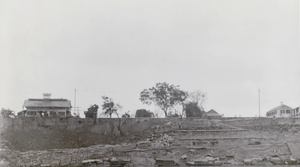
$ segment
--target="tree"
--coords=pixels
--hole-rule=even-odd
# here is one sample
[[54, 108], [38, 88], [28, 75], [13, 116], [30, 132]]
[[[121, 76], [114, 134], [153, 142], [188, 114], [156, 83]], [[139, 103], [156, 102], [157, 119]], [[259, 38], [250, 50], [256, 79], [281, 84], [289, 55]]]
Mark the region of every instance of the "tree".
[[85, 111], [84, 113], [86, 118], [97, 118], [97, 114], [99, 106], [95, 104], [88, 108], [88, 111]]
[[139, 117], [154, 117], [154, 114], [152, 112], [148, 111], [145, 109], [138, 109], [136, 112], [135, 118], [136, 116], [136, 118]]
[[185, 103], [186, 117], [202, 117], [202, 116], [205, 112], [200, 108], [199, 107], [197, 104], [198, 103], [192, 102], [190, 102], [186, 104]]
[[122, 115], [122, 118], [130, 118], [129, 110], [128, 112], [124, 112], [126, 113]]
[[8, 118], [16, 116], [14, 115], [14, 111], [13, 111], [9, 109], [2, 108], [1, 111], [1, 117], [4, 118]]
[[199, 90], [194, 91], [189, 93], [188, 94], [187, 100], [186, 98], [187, 103], [196, 103], [197, 106], [202, 110], [204, 110], [203, 106], [207, 98], [206, 94]]
[[114, 102], [113, 99], [106, 96], [102, 96], [103, 102], [102, 106], [102, 110], [104, 110], [104, 114], [107, 115], [109, 115], [111, 119], [112, 114], [116, 114], [119, 119], [118, 120], [118, 124], [114, 124], [116, 123], [114, 121], [110, 121], [111, 125], [116, 126], [119, 131], [121, 136], [124, 136], [125, 134], [124, 129], [123, 131], [122, 125], [126, 122], [123, 122], [127, 120], [122, 118], [128, 118], [131, 116], [127, 113], [125, 113], [120, 119], [118, 111], [122, 109], [122, 106], [119, 104]]
[[122, 107], [120, 104], [113, 102], [113, 99], [106, 96], [102, 96], [103, 102], [102, 106], [102, 110], [104, 110], [104, 114], [107, 115], [109, 115], [111, 119], [112, 114], [116, 114], [119, 118], [118, 112], [117, 111], [123, 108]]
[[173, 107], [174, 105], [182, 103], [187, 97], [187, 92], [183, 91], [179, 89], [179, 86], [169, 85], [168, 83], [164, 82], [162, 83], [157, 83], [156, 86], [148, 89], [144, 89], [140, 94], [140, 100], [145, 104], [149, 105], [153, 103], [159, 107], [164, 113], [166, 117], [168, 116], [168, 112], [169, 108]]

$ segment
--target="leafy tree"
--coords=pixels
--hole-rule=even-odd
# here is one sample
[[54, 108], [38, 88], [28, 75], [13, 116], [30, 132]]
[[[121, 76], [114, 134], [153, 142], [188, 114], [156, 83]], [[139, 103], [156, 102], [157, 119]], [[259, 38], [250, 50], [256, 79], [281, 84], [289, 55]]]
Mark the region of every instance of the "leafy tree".
[[136, 117], [154, 117], [154, 114], [152, 112], [148, 111], [145, 109], [138, 109], [136, 112], [135, 118]]
[[97, 118], [97, 114], [99, 106], [95, 104], [88, 108], [88, 111], [85, 111], [84, 113], [86, 118]]
[[188, 96], [186, 100], [189, 104], [189, 102], [192, 103], [196, 103], [197, 106], [202, 110], [203, 110], [203, 106], [207, 98], [207, 95], [201, 91], [199, 90], [195, 90], [197, 91], [189, 92]]
[[202, 116], [205, 112], [200, 108], [198, 107], [197, 103], [193, 102], [188, 102], [190, 103], [185, 104], [185, 107], [186, 117], [202, 117]]
[[104, 110], [104, 114], [107, 115], [109, 115], [111, 119], [112, 114], [116, 114], [119, 118], [118, 112], [116, 112], [122, 108], [122, 106], [120, 104], [113, 102], [113, 99], [106, 96], [102, 96], [103, 102], [102, 106], [102, 110]]
[[1, 111], [1, 117], [4, 118], [9, 118], [14, 116], [14, 111], [13, 111], [9, 109], [2, 108]]
[[144, 104], [148, 104], [149, 105], [153, 103], [159, 107], [164, 113], [167, 118], [168, 114], [168, 110], [175, 105], [181, 103], [187, 98], [187, 94], [186, 92], [179, 89], [179, 86], [171, 85], [165, 82], [161, 83], [157, 83], [156, 86], [148, 89], [144, 89], [140, 94], [140, 99]]
[[169, 108], [169, 113], [167, 114], [171, 117], [181, 117], [181, 118], [185, 116], [185, 107], [186, 101], [183, 102], [179, 104], [174, 105], [170, 110]]

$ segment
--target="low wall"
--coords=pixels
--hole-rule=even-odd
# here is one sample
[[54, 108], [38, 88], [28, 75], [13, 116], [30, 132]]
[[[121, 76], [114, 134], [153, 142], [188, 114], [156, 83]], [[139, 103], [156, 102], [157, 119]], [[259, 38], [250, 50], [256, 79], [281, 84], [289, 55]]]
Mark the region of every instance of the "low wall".
[[120, 130], [122, 131], [123, 135], [127, 135], [136, 133], [140, 133], [154, 126], [158, 125], [169, 124], [176, 128], [185, 125], [190, 127], [209, 126], [211, 125], [211, 121], [207, 119], [191, 118], [119, 118], [98, 118], [95, 124], [93, 119], [73, 118], [33, 118], [24, 117], [15, 119], [9, 118], [0, 118], [0, 132], [3, 132], [8, 129], [13, 130], [28, 130], [32, 129], [41, 130], [47, 130], [47, 128], [56, 129], [54, 128], [64, 129], [70, 131], [78, 131], [83, 130], [94, 133], [104, 135], [120, 135]]
[[[180, 122], [184, 125], [189, 126], [201, 127], [202, 126], [210, 126], [212, 122], [208, 119], [190, 118], [119, 118], [98, 118], [95, 124], [93, 119], [73, 118], [33, 118], [24, 117], [15, 119], [9, 118], [0, 118], [0, 132], [4, 131], [8, 129], [42, 129], [46, 127], [57, 128], [71, 130], [81, 129], [85, 129], [90, 132], [106, 135], [113, 133], [118, 133], [118, 125], [126, 134], [135, 133], [139, 133], [144, 131], [152, 126], [166, 124], [166, 123], [179, 124]], [[233, 118], [226, 117], [221, 119], [222, 122], [226, 122], [232, 125], [239, 126], [253, 126], [279, 124], [300, 124], [300, 118], [263, 118], [265, 117], [257, 118], [251, 118], [239, 117]]]
[[24, 129], [42, 129], [51, 127], [52, 128], [57, 128], [76, 131], [76, 129], [86, 129], [87, 131], [99, 134], [110, 134], [115, 131], [116, 134], [118, 130], [118, 126], [120, 125], [121, 129], [128, 134], [131, 133], [136, 133], [141, 132], [145, 130], [154, 125], [160, 125], [172, 121], [172, 122], [178, 120], [178, 119], [153, 118], [124, 118], [120, 119], [116, 118], [98, 118], [95, 124], [93, 119], [71, 118], [28, 118], [24, 117], [22, 118], [17, 118], [13, 119], [9, 118], [0, 118], [0, 131], [2, 132], [9, 129], [17, 130]]

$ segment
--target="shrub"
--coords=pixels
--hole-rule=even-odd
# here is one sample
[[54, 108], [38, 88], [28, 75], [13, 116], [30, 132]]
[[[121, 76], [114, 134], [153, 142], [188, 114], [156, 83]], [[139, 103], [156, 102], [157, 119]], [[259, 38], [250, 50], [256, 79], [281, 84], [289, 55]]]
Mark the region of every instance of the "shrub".
[[145, 109], [138, 109], [136, 112], [135, 118], [136, 117], [154, 117], [154, 114], [152, 112], [148, 111]]

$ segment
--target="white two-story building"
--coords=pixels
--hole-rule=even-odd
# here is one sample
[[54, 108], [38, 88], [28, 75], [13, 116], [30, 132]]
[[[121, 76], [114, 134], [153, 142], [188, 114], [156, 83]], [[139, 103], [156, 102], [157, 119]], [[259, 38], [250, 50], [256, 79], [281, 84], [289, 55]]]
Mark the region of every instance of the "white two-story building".
[[71, 101], [66, 99], [51, 99], [51, 94], [49, 93], [44, 93], [43, 96], [45, 96], [41, 99], [29, 99], [24, 101], [24, 103], [23, 107], [25, 108], [24, 112], [24, 116], [27, 117], [62, 117], [71, 116]]

